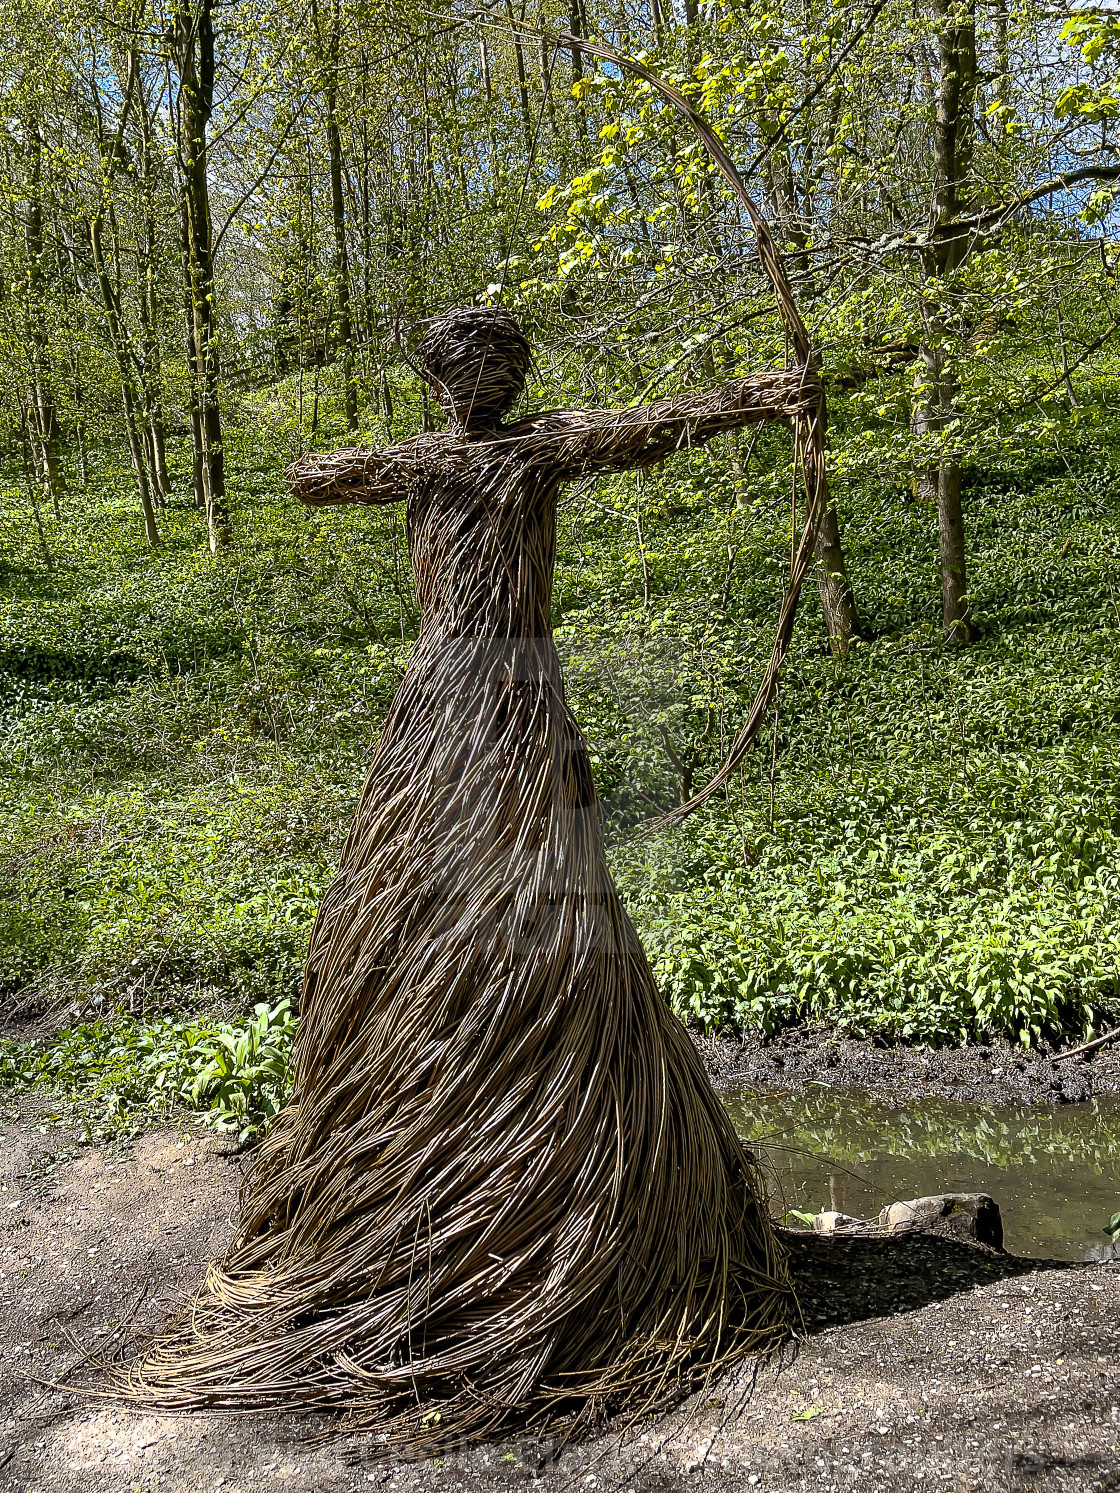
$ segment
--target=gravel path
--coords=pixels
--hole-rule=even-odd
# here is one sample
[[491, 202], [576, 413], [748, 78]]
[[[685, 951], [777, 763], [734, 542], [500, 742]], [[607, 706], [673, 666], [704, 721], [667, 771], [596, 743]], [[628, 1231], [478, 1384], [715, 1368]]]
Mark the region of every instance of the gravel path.
[[479, 1449], [422, 1463], [372, 1463], [368, 1447], [312, 1449], [300, 1438], [319, 1423], [284, 1417], [157, 1416], [133, 1413], [87, 1394], [53, 1392], [25, 1376], [60, 1377], [77, 1363], [71, 1382], [96, 1387], [82, 1354], [110, 1351], [121, 1335], [164, 1321], [228, 1237], [239, 1172], [191, 1127], [159, 1129], [115, 1149], [86, 1147], [43, 1113], [41, 1100], [16, 1106], [0, 1130], [0, 1324], [0, 1484], [40, 1493], [171, 1493], [270, 1490], [317, 1493], [377, 1487], [389, 1493], [448, 1493], [536, 1484], [543, 1493], [669, 1493], [673, 1489], [860, 1490], [938, 1488], [981, 1490], [1120, 1490], [1120, 1264], [1047, 1270], [944, 1239], [883, 1241], [792, 1239], [809, 1331], [777, 1360], [720, 1381], [682, 1410], [556, 1457], [538, 1444]]

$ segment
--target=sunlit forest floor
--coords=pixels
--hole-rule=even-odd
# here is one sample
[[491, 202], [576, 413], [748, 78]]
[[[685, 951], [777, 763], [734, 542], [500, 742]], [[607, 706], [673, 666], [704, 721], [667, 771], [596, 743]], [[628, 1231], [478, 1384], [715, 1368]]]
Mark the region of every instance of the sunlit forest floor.
[[[682, 770], [700, 784], [744, 716], [769, 642], [788, 557], [788, 507], [735, 488], [722, 455], [672, 465], [655, 484], [621, 477], [567, 501], [561, 513], [555, 616], [571, 704], [588, 734], [605, 806], [614, 868], [665, 988], [682, 1015], [711, 1027], [771, 1028], [811, 1019], [857, 1034], [938, 1041], [1078, 1032], [1120, 1008], [1120, 474], [1101, 438], [1014, 469], [968, 473], [965, 498], [977, 642], [963, 650], [944, 649], [937, 624], [936, 519], [898, 484], [845, 483], [837, 494], [855, 589], [869, 637], [842, 660], [830, 657], [816, 597], [806, 598], [773, 732], [768, 726], [732, 792], [678, 831], [643, 837], [642, 821], [680, 792]], [[41, 538], [16, 471], [0, 487], [10, 539], [0, 560], [0, 732], [6, 789], [0, 814], [0, 977], [11, 1037], [0, 1058], [10, 1079], [42, 1074], [63, 1085], [98, 1086], [121, 1108], [207, 1093], [235, 1125], [254, 1125], [278, 1100], [306, 936], [346, 832], [368, 753], [417, 631], [401, 514], [392, 509], [298, 512], [279, 481], [287, 453], [264, 422], [247, 421], [229, 440], [234, 545], [212, 560], [180, 474], [155, 551], [145, 545], [129, 477], [116, 452], [103, 451], [86, 489], [71, 483], [58, 522], [44, 511]], [[49, 1011], [72, 1034], [30, 1048], [22, 1022]]]

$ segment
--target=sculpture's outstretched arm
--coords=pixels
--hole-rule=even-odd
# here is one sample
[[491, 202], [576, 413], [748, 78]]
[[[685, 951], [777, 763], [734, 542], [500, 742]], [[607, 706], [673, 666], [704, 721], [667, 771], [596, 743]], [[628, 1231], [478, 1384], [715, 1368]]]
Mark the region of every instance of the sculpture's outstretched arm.
[[801, 367], [764, 372], [695, 394], [680, 395], [645, 406], [601, 411], [547, 412], [510, 429], [541, 440], [542, 464], [559, 466], [566, 479], [600, 470], [619, 470], [646, 467], [679, 450], [700, 444], [721, 432], [769, 420], [788, 420], [818, 408], [819, 378], [815, 370]]
[[285, 482], [290, 492], [305, 504], [316, 506], [351, 502], [368, 503], [386, 503], [405, 500], [408, 496], [410, 481], [415, 474], [416, 458], [405, 444], [380, 450], [347, 448], [324, 454], [308, 454], [289, 466], [285, 473]]

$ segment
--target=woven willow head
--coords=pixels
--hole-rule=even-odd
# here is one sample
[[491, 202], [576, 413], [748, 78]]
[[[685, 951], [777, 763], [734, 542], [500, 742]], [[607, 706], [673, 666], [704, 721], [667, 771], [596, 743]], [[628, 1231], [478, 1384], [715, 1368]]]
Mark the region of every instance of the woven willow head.
[[422, 373], [432, 387], [446, 415], [458, 426], [493, 425], [513, 406], [523, 390], [532, 358], [529, 344], [513, 316], [501, 307], [464, 307], [435, 318], [418, 348]]

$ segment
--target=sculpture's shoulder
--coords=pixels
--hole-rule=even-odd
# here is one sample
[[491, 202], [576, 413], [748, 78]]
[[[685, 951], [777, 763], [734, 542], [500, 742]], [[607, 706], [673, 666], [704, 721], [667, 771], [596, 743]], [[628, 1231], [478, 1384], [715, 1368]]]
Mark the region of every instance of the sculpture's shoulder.
[[388, 448], [387, 454], [391, 453], [394, 463], [405, 469], [412, 470], [419, 477], [433, 477], [456, 464], [454, 448], [457, 443], [452, 435], [446, 432], [426, 432], [408, 438]]
[[584, 417], [582, 411], [552, 409], [538, 412], [500, 429], [499, 437], [521, 448], [530, 459], [535, 455], [546, 455], [558, 439], [579, 428]]
[[515, 466], [522, 470], [535, 469], [540, 473], [548, 474], [562, 466], [564, 453], [572, 436], [578, 434], [582, 424], [582, 412], [552, 409], [538, 412], [508, 425], [499, 426], [476, 442], [475, 460], [506, 471]]

